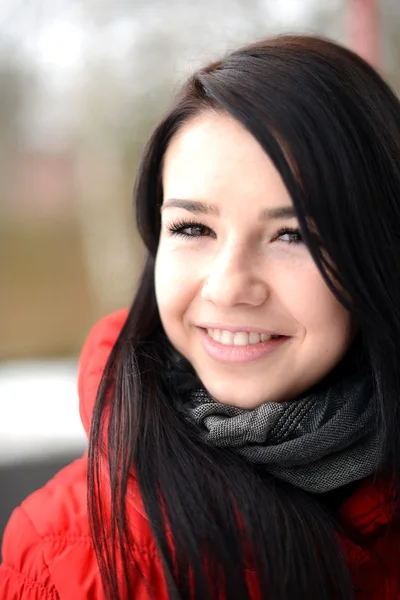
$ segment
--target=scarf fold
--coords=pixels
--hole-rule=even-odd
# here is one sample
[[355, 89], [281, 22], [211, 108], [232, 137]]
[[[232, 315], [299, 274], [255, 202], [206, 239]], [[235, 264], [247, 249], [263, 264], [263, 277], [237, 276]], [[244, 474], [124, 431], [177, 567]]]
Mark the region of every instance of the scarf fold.
[[377, 471], [382, 457], [382, 442], [377, 420], [378, 416], [377, 403], [368, 377], [353, 374], [324, 389], [315, 390], [304, 397], [290, 402], [267, 402], [254, 409], [247, 410], [219, 403], [211, 397], [205, 389], [197, 389], [190, 392], [188, 401], [184, 405], [184, 411], [187, 417], [198, 426], [205, 442], [216, 447], [233, 449], [251, 463], [262, 464], [273, 476], [312, 493], [323, 493], [364, 478]]

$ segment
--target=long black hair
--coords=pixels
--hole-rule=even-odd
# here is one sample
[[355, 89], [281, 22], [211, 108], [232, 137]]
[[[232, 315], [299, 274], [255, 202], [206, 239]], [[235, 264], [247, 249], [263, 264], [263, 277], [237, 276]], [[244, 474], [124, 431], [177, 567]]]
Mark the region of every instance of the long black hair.
[[[161, 168], [166, 148], [181, 125], [200, 112], [210, 110], [225, 111], [241, 122], [263, 147], [279, 171], [290, 194], [309, 250], [329, 287], [357, 321], [364, 350], [377, 394], [384, 452], [383, 468], [391, 474], [394, 490], [399, 489], [400, 414], [400, 104], [390, 88], [368, 64], [348, 50], [324, 39], [306, 36], [284, 36], [244, 47], [193, 74], [182, 88], [173, 107], [154, 132], [144, 152], [137, 179], [135, 195], [137, 224], [148, 254], [134, 302], [105, 369], [92, 421], [89, 452], [88, 499], [92, 536], [108, 600], [135, 597], [129, 588], [130, 570], [137, 569], [131, 549], [135, 539], [129, 527], [126, 500], [132, 472], [136, 478], [162, 563], [170, 598], [208, 600], [222, 593], [231, 600], [249, 600], [248, 579], [255, 576], [261, 597], [276, 600], [338, 598], [349, 600], [353, 597], [351, 576], [338, 540], [335, 521], [318, 498], [269, 476], [228, 450], [215, 450], [201, 441], [197, 431], [183, 420], [176, 408], [180, 390], [167, 375], [167, 365], [177, 357], [162, 328], [155, 298], [154, 269], [160, 231], [160, 206], [162, 202]], [[106, 487], [102, 472], [108, 470]]]

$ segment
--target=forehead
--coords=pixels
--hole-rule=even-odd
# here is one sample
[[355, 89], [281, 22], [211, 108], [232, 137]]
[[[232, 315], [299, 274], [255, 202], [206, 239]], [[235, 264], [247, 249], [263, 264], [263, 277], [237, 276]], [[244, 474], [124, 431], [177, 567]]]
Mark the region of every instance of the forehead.
[[197, 116], [185, 124], [172, 139], [165, 155], [162, 174], [163, 180], [164, 197], [186, 198], [195, 196], [200, 199], [218, 196], [222, 199], [226, 195], [232, 198], [237, 196], [251, 198], [262, 195], [265, 201], [276, 199], [281, 205], [283, 197], [290, 204], [290, 199], [281, 177], [268, 155], [254, 137], [237, 121], [229, 115], [211, 111]]

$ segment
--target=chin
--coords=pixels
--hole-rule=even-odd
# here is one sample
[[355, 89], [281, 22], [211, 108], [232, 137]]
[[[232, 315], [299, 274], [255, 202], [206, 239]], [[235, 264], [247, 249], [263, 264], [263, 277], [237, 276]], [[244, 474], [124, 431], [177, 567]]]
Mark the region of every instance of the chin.
[[237, 387], [227, 386], [225, 389], [221, 389], [222, 387], [209, 386], [205, 385], [208, 392], [214, 399], [222, 404], [228, 405], [247, 410], [253, 409], [269, 401], [274, 401], [274, 398], [268, 397], [263, 390], [263, 392], [249, 389], [250, 390], [244, 392], [245, 384], [244, 384], [239, 391]]

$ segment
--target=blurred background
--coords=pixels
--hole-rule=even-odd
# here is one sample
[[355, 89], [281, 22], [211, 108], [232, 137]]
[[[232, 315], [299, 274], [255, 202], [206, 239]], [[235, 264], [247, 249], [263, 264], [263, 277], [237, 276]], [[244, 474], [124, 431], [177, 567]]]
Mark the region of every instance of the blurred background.
[[299, 31], [326, 35], [352, 47], [378, 68], [398, 92], [400, 88], [400, 1], [394, 0], [187, 0], [0, 0], [0, 467], [0, 535], [13, 508], [32, 491], [45, 483], [60, 467], [85, 451], [86, 441], [79, 418], [76, 386], [77, 358], [87, 332], [98, 317], [131, 303], [143, 253], [134, 228], [131, 197], [138, 161], [146, 139], [168, 105], [181, 80], [198, 65], [247, 42], [274, 34]]

